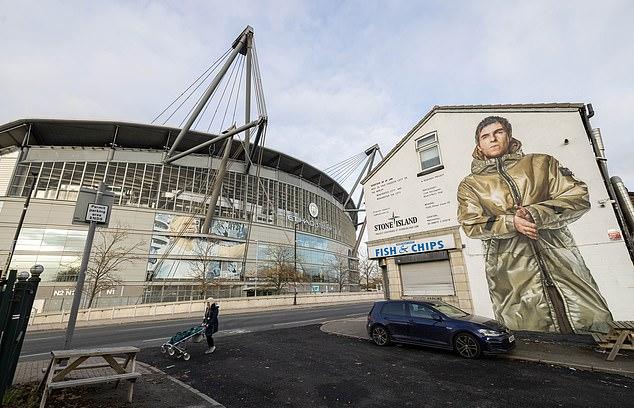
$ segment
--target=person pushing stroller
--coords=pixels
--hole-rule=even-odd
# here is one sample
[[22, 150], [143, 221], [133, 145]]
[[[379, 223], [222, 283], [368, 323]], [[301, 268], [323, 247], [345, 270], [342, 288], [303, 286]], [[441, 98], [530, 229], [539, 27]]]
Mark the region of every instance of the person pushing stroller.
[[216, 348], [214, 344], [213, 335], [215, 333], [218, 331], [218, 321], [219, 307], [211, 296], [207, 300], [206, 308], [203, 323], [205, 326], [205, 334], [208, 346], [208, 350], [205, 351], [205, 354], [210, 354], [214, 352]]

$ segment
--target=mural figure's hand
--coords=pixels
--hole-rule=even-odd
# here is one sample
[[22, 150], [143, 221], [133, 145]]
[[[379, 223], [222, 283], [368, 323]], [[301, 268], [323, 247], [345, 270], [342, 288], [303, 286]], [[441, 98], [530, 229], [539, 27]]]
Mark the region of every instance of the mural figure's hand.
[[532, 216], [525, 207], [517, 207], [515, 215], [520, 217], [534, 224], [534, 220]]
[[536, 240], [538, 239], [537, 225], [534, 223], [522, 217], [516, 213], [514, 217], [514, 225], [517, 231], [531, 239]]

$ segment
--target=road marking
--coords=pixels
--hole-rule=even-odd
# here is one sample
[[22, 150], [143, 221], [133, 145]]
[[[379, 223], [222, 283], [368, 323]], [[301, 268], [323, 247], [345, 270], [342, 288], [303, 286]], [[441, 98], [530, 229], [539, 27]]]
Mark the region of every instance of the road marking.
[[162, 325], [149, 326], [134, 328], [124, 329], [120, 329], [116, 331], [118, 332], [124, 332], [137, 331], [151, 329], [159, 328], [163, 328], [179, 326], [183, 326], [188, 323], [186, 322], [176, 322], [172, 324]]
[[[248, 333], [252, 332], [251, 330], [247, 329], [230, 329], [228, 330], [222, 330], [215, 333], [216, 335], [229, 336]], [[171, 338], [169, 337], [163, 337], [159, 338], [156, 338], [144, 340], [140, 341], [143, 343], [168, 340]]]
[[343, 316], [346, 317], [359, 317], [367, 315], [366, 313], [357, 313], [355, 314], [350, 314]]
[[34, 357], [37, 356], [50, 355], [50, 352], [43, 352], [45, 353], [40, 353], [25, 355], [21, 355], [20, 358]]
[[315, 323], [319, 323], [325, 321], [325, 318], [316, 318], [318, 319], [314, 319], [299, 321], [290, 322], [282, 323], [278, 323], [272, 325], [275, 327], [279, 326], [292, 325], [297, 325]]
[[224, 330], [217, 332], [217, 334], [228, 335], [235, 335], [240, 334], [249, 333], [252, 331], [248, 329], [231, 329], [229, 330]]
[[[47, 336], [49, 337], [33, 338], [29, 338], [26, 340], [29, 342], [37, 341], [54, 339], [58, 338], [62, 338], [65, 336]], [[28, 337], [28, 335], [26, 336]]]
[[142, 343], [157, 341], [160, 341], [169, 339], [169, 337], [162, 337], [160, 338], [156, 338], [152, 339], [142, 340]]
[[[146, 364], [142, 362], [136, 362], [141, 366], [143, 366], [150, 371], [164, 375], [170, 380], [186, 389], [208, 402], [214, 407], [219, 408], [225, 408], [224, 406], [210, 397], [187, 384], [173, 377], [161, 370], [156, 367]], [[169, 365], [166, 369], [174, 367], [174, 365]]]

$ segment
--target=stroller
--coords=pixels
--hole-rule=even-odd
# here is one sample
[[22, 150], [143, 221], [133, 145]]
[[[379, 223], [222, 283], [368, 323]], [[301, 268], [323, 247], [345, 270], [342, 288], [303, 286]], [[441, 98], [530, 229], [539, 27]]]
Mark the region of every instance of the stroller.
[[183, 343], [190, 339], [195, 343], [199, 343], [203, 340], [206, 326], [201, 324], [179, 332], [173, 336], [165, 343], [161, 345], [161, 352], [172, 356], [176, 355], [177, 359], [181, 357], [186, 361], [189, 360], [191, 356], [184, 347]]

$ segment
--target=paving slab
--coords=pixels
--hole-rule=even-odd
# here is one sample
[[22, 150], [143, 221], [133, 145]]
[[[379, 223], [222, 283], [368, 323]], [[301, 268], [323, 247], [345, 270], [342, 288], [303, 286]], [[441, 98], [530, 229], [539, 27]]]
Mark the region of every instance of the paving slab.
[[[53, 391], [47, 402], [47, 407], [64, 408], [86, 407], [97, 408], [120, 408], [133, 406], [137, 408], [170, 408], [174, 407], [185, 408], [224, 408], [221, 404], [190, 386], [158, 369], [141, 362], [137, 361], [137, 369], [142, 375], [135, 384], [132, 404], [127, 403], [127, 396], [128, 386], [122, 382], [116, 389], [114, 383], [109, 383], [92, 386], [79, 387]], [[19, 362], [14, 377], [14, 385], [38, 384], [42, 379], [50, 360], [36, 360], [38, 361]], [[75, 379], [106, 374], [112, 372], [106, 368], [98, 368], [75, 371], [69, 378]], [[89, 359], [88, 364], [102, 361]]]

